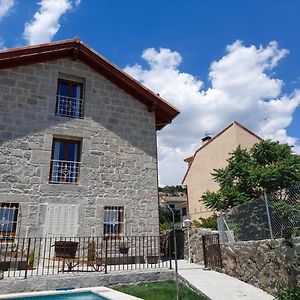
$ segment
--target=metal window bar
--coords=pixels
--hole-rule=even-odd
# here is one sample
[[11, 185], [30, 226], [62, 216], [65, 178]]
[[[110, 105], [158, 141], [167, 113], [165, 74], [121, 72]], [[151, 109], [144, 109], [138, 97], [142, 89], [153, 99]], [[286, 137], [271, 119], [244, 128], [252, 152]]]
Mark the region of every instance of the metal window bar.
[[75, 118], [83, 118], [83, 105], [84, 99], [80, 98], [68, 97], [70, 96], [57, 95], [57, 101], [56, 114], [60, 116], [65, 116]]
[[104, 236], [108, 238], [114, 238], [121, 237], [125, 232], [124, 208], [123, 206], [106, 206], [104, 209], [103, 230]]
[[51, 172], [50, 177], [50, 183], [59, 183], [74, 184], [78, 183], [79, 179], [80, 170], [81, 162], [74, 161], [56, 160], [51, 160], [51, 164], [50, 168]]
[[3, 240], [9, 240], [13, 241], [14, 239], [17, 235], [18, 226], [19, 210], [19, 204], [17, 203], [0, 203], [0, 239]]

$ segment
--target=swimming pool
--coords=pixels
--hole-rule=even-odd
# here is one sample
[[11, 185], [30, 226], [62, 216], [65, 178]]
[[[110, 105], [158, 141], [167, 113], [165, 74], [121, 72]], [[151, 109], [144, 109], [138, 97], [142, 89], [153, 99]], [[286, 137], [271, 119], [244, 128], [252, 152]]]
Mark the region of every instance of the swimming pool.
[[60, 290], [60, 293], [52, 295], [43, 295], [23, 296], [17, 297], [11, 298], [13, 297], [3, 298], [8, 300], [10, 299], [14, 299], [35, 300], [110, 300], [107, 298], [105, 298], [96, 294], [92, 292], [77, 292], [69, 293], [61, 292]]
[[95, 287], [91, 288], [84, 288], [68, 290], [52, 291], [47, 291], [27, 293], [20, 293], [4, 295], [0, 295], [0, 300], [11, 300], [15, 299], [22, 300], [134, 300], [141, 299], [104, 287]]

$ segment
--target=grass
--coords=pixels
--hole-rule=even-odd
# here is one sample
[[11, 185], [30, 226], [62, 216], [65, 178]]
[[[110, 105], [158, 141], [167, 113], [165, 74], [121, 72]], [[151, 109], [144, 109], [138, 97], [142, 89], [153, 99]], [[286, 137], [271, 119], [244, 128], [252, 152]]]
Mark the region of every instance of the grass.
[[[165, 281], [163, 282], [150, 283], [146, 283], [135, 285], [127, 285], [121, 286], [115, 289], [121, 292], [147, 300], [172, 300], [176, 299], [176, 285], [175, 281]], [[179, 289], [180, 293], [179, 294], [179, 300], [206, 300], [187, 287], [181, 284], [180, 283]]]

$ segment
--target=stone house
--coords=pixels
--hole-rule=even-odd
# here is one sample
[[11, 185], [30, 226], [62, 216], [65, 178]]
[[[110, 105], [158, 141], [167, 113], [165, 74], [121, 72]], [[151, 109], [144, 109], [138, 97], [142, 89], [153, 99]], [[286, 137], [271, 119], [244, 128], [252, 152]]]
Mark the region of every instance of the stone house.
[[16, 236], [24, 237], [130, 235], [159, 235], [158, 214], [157, 158], [156, 132], [171, 122], [180, 112], [90, 48], [79, 39], [76, 38], [47, 44], [5, 50], [0, 53], [0, 239], [7, 239]]
[[231, 152], [233, 152], [239, 145], [245, 149], [250, 149], [256, 143], [260, 142], [262, 139], [254, 133], [239, 123], [235, 121], [213, 137], [207, 136], [203, 138], [201, 147], [196, 151], [194, 155], [185, 159], [188, 164], [188, 168], [184, 177], [182, 183], [187, 189], [187, 194], [189, 213], [191, 220], [197, 220], [200, 218], [206, 218], [212, 215], [214, 212], [206, 208], [203, 202], [201, 202], [202, 195], [207, 191], [218, 191], [218, 184], [213, 179], [211, 174], [213, 170], [225, 167]]

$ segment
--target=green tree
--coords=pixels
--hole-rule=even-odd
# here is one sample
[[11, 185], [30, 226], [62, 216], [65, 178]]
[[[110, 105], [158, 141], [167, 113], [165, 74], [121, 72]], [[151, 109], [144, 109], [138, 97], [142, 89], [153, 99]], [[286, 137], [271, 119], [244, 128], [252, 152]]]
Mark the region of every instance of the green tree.
[[215, 181], [219, 184], [220, 188], [218, 192], [207, 192], [203, 195], [202, 199], [207, 207], [217, 210], [224, 210], [260, 197], [264, 192], [269, 193], [284, 189], [300, 183], [300, 157], [292, 152], [292, 147], [287, 144], [281, 144], [278, 142], [267, 140], [254, 145], [250, 151], [243, 149], [239, 147], [233, 152], [228, 160], [228, 164], [225, 168], [219, 169], [215, 169], [212, 174]]

